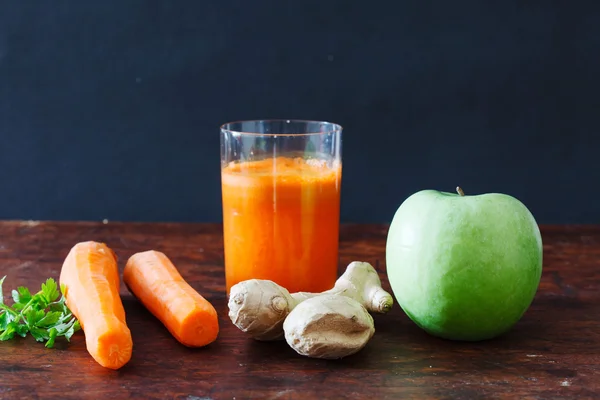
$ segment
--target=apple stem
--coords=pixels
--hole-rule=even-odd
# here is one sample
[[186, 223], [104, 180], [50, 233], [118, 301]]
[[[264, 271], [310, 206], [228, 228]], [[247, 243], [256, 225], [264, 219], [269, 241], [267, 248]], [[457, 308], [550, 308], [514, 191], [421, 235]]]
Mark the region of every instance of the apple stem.
[[465, 194], [463, 190], [460, 186], [457, 186], [456, 189], [457, 193], [461, 196], [465, 196]]

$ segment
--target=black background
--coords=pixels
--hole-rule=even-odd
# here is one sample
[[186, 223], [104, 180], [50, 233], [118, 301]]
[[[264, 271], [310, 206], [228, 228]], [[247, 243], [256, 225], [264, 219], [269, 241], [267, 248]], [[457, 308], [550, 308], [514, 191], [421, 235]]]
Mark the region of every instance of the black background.
[[459, 183], [467, 193], [504, 192], [523, 200], [541, 223], [600, 223], [600, 1], [377, 1], [169, 1], [0, 1], [0, 218], [178, 221], [221, 221], [218, 125], [231, 120], [262, 118], [326, 119], [344, 125], [342, 218], [343, 222], [389, 222], [400, 203], [414, 191], [429, 188], [451, 191]]

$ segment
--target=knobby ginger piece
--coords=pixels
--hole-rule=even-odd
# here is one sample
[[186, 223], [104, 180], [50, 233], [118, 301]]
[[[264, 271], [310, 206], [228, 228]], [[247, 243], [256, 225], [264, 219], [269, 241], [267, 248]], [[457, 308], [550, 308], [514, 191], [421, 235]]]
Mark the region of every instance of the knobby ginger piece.
[[289, 312], [297, 303], [286, 289], [269, 280], [262, 280], [252, 279], [235, 284], [230, 290], [229, 307], [229, 316], [234, 325], [243, 331], [248, 333], [257, 340], [267, 341], [281, 339], [283, 335], [283, 323]]
[[373, 319], [364, 306], [351, 298], [337, 295], [323, 295], [306, 300], [293, 309], [283, 323], [286, 342], [299, 354], [313, 358], [338, 359], [354, 354], [364, 348], [375, 332]]

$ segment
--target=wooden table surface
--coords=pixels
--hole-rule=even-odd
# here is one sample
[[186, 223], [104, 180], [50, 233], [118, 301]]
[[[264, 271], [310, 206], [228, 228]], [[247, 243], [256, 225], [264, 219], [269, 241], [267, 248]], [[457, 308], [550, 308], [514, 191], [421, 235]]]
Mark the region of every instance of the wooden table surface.
[[[542, 227], [544, 246], [544, 270], [539, 290], [531, 307], [514, 329], [503, 337], [480, 343], [460, 343], [437, 339], [425, 333], [408, 319], [396, 303], [389, 315], [375, 315], [376, 333], [365, 349], [353, 356], [337, 361], [318, 360], [299, 356], [284, 342], [261, 343], [250, 339], [232, 325], [227, 316], [227, 300], [224, 290], [222, 226], [205, 224], [175, 224], [0, 222], [0, 275], [6, 275], [5, 292], [19, 284], [37, 288], [46, 277], [58, 278], [63, 259], [73, 244], [86, 240], [104, 241], [117, 252], [122, 270], [124, 261], [134, 252], [152, 249], [164, 251], [174, 262], [191, 285], [212, 301], [220, 315], [220, 334], [218, 340], [206, 348], [193, 350], [179, 345], [159, 322], [131, 296], [123, 285], [121, 292], [134, 342], [134, 352], [130, 363], [119, 371], [104, 370], [86, 352], [83, 332], [77, 333], [69, 344], [60, 339], [55, 349], [47, 349], [30, 337], [0, 343], [0, 399], [76, 399], [128, 398], [151, 399], [305, 399], [464, 398], [600, 398], [600, 226]], [[341, 266], [354, 260], [367, 261], [378, 267], [385, 289], [390, 290], [385, 274], [385, 244], [387, 225], [345, 225], [341, 231]]]

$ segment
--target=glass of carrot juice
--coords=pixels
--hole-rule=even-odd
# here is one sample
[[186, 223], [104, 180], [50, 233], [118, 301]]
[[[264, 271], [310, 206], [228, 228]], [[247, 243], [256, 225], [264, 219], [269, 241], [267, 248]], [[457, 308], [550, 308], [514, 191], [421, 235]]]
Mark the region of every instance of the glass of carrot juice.
[[341, 178], [342, 174], [341, 151], [342, 126], [329, 122], [294, 120], [256, 120], [226, 123], [221, 128], [221, 173], [226, 284], [227, 294], [233, 284], [250, 279], [270, 279], [293, 293], [299, 291], [320, 292], [332, 288], [337, 277]]

